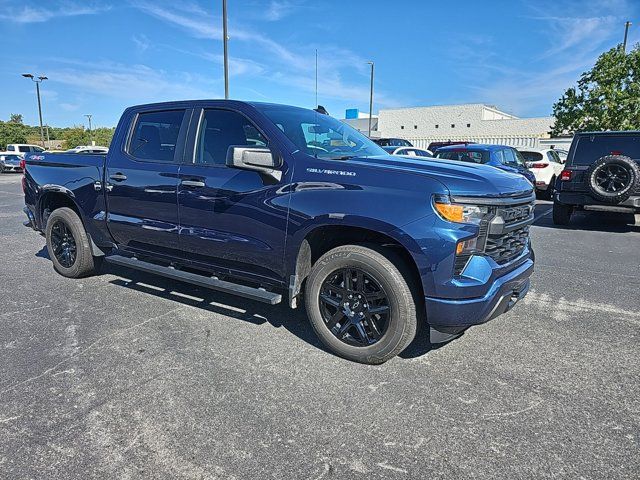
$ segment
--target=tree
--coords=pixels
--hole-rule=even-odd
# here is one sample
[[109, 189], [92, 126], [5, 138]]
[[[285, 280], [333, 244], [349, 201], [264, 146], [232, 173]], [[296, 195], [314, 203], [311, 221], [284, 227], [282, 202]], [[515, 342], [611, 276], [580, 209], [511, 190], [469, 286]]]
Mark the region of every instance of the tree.
[[8, 123], [17, 124], [23, 125], [23, 118], [22, 114], [10, 114], [10, 119]]
[[26, 129], [24, 125], [6, 122], [0, 122], [0, 151], [6, 150], [6, 145], [14, 143], [27, 143]]
[[625, 54], [620, 46], [612, 49], [600, 55], [592, 69], [582, 74], [575, 87], [569, 88], [553, 106], [553, 114], [556, 120], [552, 135], [571, 134], [577, 131], [620, 130], [640, 129], [640, 44], [636, 44], [629, 53]]
[[89, 145], [89, 136], [87, 131], [81, 126], [74, 126], [74, 127], [65, 129], [62, 134], [62, 138], [65, 142], [65, 146], [68, 148], [74, 148], [81, 145]]

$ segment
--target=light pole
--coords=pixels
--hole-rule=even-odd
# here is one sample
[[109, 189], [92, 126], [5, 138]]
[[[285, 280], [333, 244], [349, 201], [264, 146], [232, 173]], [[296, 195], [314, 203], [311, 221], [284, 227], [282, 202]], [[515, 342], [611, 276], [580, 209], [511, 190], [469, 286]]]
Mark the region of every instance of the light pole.
[[223, 0], [223, 44], [224, 66], [225, 97], [225, 99], [229, 99], [229, 84], [228, 61], [228, 43], [227, 20], [227, 0]]
[[92, 128], [91, 124], [92, 114], [85, 114], [84, 116], [88, 118], [89, 128], [89, 137], [91, 145], [93, 146], [92, 133]]
[[36, 77], [32, 74], [26, 73], [21, 75], [24, 77], [30, 79], [36, 83], [37, 98], [38, 104], [39, 118], [41, 138], [42, 147], [45, 148], [44, 132], [43, 125], [41, 104], [40, 91], [39, 85], [43, 81], [49, 78], [45, 76], [40, 76]]
[[626, 49], [628, 34], [628, 30], [632, 23], [633, 22], [628, 21], [626, 22], [625, 23], [625, 30], [623, 44], [623, 53], [626, 54]]
[[374, 63], [375, 62], [371, 61], [366, 63], [371, 66], [370, 81], [370, 93], [369, 112], [368, 133], [368, 137], [371, 138], [372, 121], [373, 99], [374, 77]]

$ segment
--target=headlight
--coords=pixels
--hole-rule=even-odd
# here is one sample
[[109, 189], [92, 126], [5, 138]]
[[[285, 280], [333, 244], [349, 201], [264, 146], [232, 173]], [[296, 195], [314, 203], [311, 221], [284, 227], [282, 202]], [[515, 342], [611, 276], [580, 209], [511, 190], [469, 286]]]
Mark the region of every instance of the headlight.
[[4, 161], [5, 160], [5, 156], [3, 155], [1, 156], [0, 157], [0, 161]]
[[483, 219], [489, 212], [488, 207], [475, 205], [451, 203], [448, 197], [440, 196], [436, 196], [434, 199], [434, 206], [437, 213], [445, 220], [452, 222], [479, 225]]

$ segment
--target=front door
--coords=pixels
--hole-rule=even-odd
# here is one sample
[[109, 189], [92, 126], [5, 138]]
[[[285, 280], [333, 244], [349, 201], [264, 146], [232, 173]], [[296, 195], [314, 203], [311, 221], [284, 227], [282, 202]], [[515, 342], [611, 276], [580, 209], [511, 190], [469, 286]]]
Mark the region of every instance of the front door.
[[267, 146], [268, 141], [264, 134], [243, 114], [235, 110], [210, 108], [195, 113], [188, 145], [194, 145], [193, 151], [187, 154], [179, 172], [178, 203], [180, 222], [180, 248], [189, 259], [207, 263], [226, 270], [251, 276], [274, 278], [281, 278], [282, 273], [287, 209], [287, 194], [278, 190], [282, 182], [255, 171], [242, 170], [226, 166], [227, 152], [230, 146]]
[[191, 111], [183, 109], [138, 112], [132, 119], [133, 124], [130, 135], [123, 148], [117, 151], [113, 149], [109, 154], [105, 176], [105, 183], [107, 203], [107, 225], [111, 234], [119, 245], [134, 250], [177, 255], [179, 246], [178, 235], [178, 213], [177, 202], [178, 170]]

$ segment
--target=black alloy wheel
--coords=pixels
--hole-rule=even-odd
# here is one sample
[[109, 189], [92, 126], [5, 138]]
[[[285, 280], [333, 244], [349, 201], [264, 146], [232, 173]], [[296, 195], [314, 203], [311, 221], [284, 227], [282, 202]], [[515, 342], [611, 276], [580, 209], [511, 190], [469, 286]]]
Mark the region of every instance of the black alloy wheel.
[[58, 262], [65, 268], [71, 268], [75, 263], [77, 256], [77, 247], [75, 239], [71, 230], [65, 222], [61, 220], [57, 220], [51, 228], [51, 243], [53, 247], [53, 252]]
[[607, 193], [617, 193], [627, 188], [631, 178], [630, 172], [623, 166], [618, 164], [606, 164], [597, 172], [594, 180], [597, 186]]
[[337, 339], [349, 345], [360, 347], [370, 346], [378, 342], [387, 331], [389, 323], [391, 310], [388, 296], [381, 284], [373, 275], [359, 268], [340, 268], [330, 274], [322, 284], [319, 294], [320, 311], [326, 326]]

